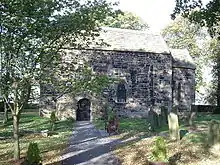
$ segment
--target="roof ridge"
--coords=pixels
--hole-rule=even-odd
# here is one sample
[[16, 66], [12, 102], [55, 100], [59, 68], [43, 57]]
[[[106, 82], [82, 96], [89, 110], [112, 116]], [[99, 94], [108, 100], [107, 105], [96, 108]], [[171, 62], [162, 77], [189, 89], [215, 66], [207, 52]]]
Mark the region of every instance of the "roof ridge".
[[109, 32], [109, 30], [113, 31], [126, 32], [140, 34], [146, 34], [157, 35], [161, 36], [162, 35], [158, 32], [151, 31], [150, 29], [143, 30], [139, 30], [129, 29], [117, 28], [104, 26], [100, 28], [103, 30], [108, 30]]

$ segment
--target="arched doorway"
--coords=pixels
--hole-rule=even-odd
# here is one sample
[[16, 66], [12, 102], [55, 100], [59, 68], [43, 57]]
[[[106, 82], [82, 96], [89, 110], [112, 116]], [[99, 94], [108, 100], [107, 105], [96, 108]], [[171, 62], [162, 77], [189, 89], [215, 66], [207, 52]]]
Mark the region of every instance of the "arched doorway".
[[90, 108], [91, 104], [90, 100], [86, 98], [82, 98], [84, 99], [80, 99], [77, 103], [77, 107], [76, 120], [79, 121], [86, 121], [90, 120], [90, 112], [91, 112]]

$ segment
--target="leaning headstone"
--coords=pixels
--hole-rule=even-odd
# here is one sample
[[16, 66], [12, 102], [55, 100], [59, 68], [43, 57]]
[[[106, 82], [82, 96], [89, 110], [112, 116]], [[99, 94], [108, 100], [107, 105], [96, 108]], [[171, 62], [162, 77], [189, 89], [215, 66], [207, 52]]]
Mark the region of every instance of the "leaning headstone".
[[179, 127], [178, 117], [175, 113], [171, 112], [170, 112], [168, 116], [168, 122], [169, 128], [170, 138], [173, 140], [180, 140]]
[[220, 152], [219, 154], [220, 148], [220, 122], [215, 120], [212, 120], [209, 125], [208, 136], [208, 142], [210, 146], [210, 152], [215, 155], [220, 156]]
[[215, 120], [212, 120], [209, 125], [209, 133], [208, 131], [209, 138], [209, 142], [211, 145], [220, 144], [220, 122]]

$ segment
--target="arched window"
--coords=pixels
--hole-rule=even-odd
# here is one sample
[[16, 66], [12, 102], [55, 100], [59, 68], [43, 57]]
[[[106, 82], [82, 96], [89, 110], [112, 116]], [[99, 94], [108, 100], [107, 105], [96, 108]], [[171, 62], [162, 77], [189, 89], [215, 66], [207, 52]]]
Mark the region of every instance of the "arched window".
[[179, 81], [178, 86], [177, 97], [177, 101], [180, 102], [181, 98], [181, 83]]
[[124, 84], [123, 83], [119, 83], [117, 87], [117, 102], [126, 102], [126, 89]]

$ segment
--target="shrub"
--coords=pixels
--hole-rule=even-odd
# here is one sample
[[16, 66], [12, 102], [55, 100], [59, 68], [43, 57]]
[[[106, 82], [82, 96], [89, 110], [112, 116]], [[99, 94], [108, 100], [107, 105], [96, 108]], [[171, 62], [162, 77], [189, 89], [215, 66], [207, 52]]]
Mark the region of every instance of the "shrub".
[[32, 141], [29, 145], [27, 153], [27, 164], [30, 165], [39, 165], [41, 160], [40, 153], [37, 143], [32, 143]]
[[112, 109], [114, 108], [109, 107], [107, 110], [107, 120], [109, 121], [113, 120], [116, 116], [116, 112]]
[[54, 111], [53, 112], [52, 111], [50, 116], [51, 126], [51, 131], [55, 131], [54, 130], [55, 123], [57, 119], [56, 116], [55, 111]]
[[77, 121], [72, 117], [68, 117], [66, 120], [70, 121], [74, 123]]
[[157, 137], [155, 141], [155, 142], [152, 154], [153, 154], [154, 159], [157, 161], [167, 161], [167, 149], [165, 141], [166, 140], [162, 137]]

